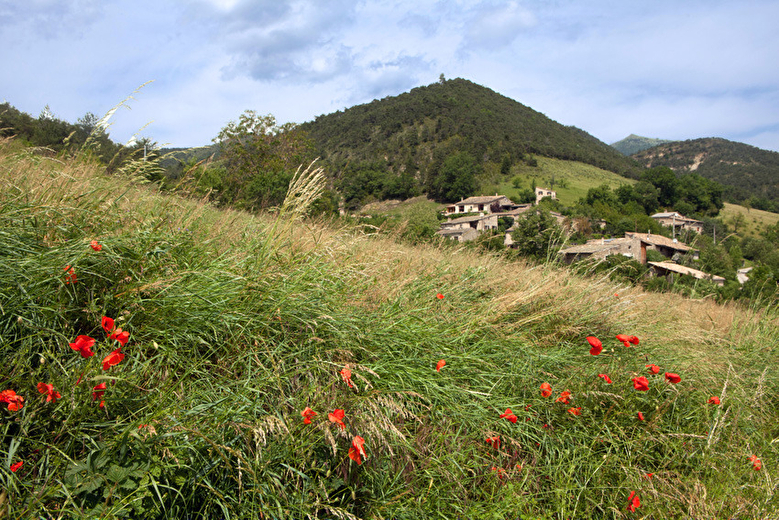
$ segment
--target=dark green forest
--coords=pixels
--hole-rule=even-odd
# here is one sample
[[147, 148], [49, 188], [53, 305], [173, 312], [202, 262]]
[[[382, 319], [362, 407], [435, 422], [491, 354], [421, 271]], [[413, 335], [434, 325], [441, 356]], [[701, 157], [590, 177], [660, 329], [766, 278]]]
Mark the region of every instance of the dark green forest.
[[720, 183], [725, 186], [724, 196], [727, 201], [741, 204], [768, 211], [779, 212], [779, 153], [760, 149], [746, 144], [719, 138], [704, 138], [667, 143], [637, 153], [632, 156], [646, 167], [667, 166], [679, 174], [692, 171], [702, 176]]

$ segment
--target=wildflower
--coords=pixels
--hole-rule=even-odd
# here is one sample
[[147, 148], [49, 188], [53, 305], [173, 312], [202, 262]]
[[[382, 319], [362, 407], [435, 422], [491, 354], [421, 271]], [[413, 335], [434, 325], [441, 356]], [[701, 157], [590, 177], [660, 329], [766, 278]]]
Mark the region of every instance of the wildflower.
[[612, 380], [610, 378], [607, 374], [598, 374], [598, 377], [602, 378], [605, 382], [607, 384], [612, 384]]
[[624, 343], [627, 342], [629, 343], [630, 337], [630, 336], [619, 334], [620, 335], [616, 335], [616, 339], [619, 341]]
[[436, 298], [440, 300], [444, 299], [444, 295], [441, 293], [437, 293]]
[[750, 455], [750, 460], [753, 464], [753, 469], [756, 471], [761, 470], [762, 466], [761, 460], [754, 455], [752, 455], [751, 457]]
[[568, 412], [572, 414], [572, 415], [579, 416], [581, 415], [581, 407], [577, 407], [575, 408], [573, 407], [568, 409]]
[[97, 240], [92, 240], [90, 244], [90, 246], [93, 250], [97, 251], [101, 251], [102, 249], [102, 245], [99, 244]]
[[47, 384], [42, 382], [38, 382], [37, 387], [38, 391], [42, 394], [47, 394], [46, 402], [49, 402], [53, 400], [60, 399], [62, 394], [54, 390], [53, 384]]
[[91, 351], [91, 348], [94, 344], [96, 340], [88, 336], [84, 335], [79, 335], [74, 343], [69, 343], [69, 346], [74, 350], [78, 351], [83, 358], [91, 357], [95, 354]]
[[643, 376], [632, 379], [634, 385], [634, 389], [641, 391], [648, 391], [649, 387], [648, 386], [648, 380]]
[[594, 356], [599, 355], [602, 350], [602, 342], [597, 338], [593, 336], [590, 336], [586, 338], [590, 345], [591, 345], [590, 354]]
[[125, 356], [121, 351], [121, 346], [103, 359], [103, 369], [104, 371], [108, 370], [111, 366], [115, 366], [123, 360]]
[[654, 374], [658, 374], [660, 370], [660, 367], [656, 365], [652, 364], [647, 364], [646, 367], [650, 373]]
[[352, 374], [350, 368], [346, 367], [340, 371], [340, 373], [343, 379], [348, 385], [350, 388], [354, 388], [354, 384], [351, 379]]
[[550, 384], [546, 382], [541, 384], [541, 393], [542, 397], [547, 397], [551, 396], [552, 392], [552, 388]]
[[24, 462], [25, 461], [20, 461], [10, 465], [10, 468], [11, 472], [15, 472], [17, 471], [23, 466]]
[[121, 328], [117, 328], [114, 332], [109, 335], [109, 339], [118, 341], [122, 347], [125, 346], [129, 339], [129, 334], [127, 331], [123, 331]]
[[76, 283], [77, 281], [77, 277], [74, 268], [73, 268], [69, 265], [68, 265], [64, 268], [65, 274], [65, 284]]
[[707, 404], [721, 405], [721, 402], [718, 396], [713, 396], [708, 399]]
[[503, 418], [513, 423], [517, 423], [517, 418], [515, 414], [514, 415], [508, 407], [505, 412], [498, 417]]
[[665, 372], [665, 377], [670, 383], [675, 384], [679, 383], [681, 381], [681, 377], [678, 374]]
[[104, 330], [106, 334], [110, 334], [113, 330], [115, 326], [115, 322], [112, 318], [105, 316], [103, 316], [101, 320], [101, 325]]
[[633, 512], [641, 505], [639, 497], [635, 493], [635, 491], [632, 491], [628, 499], [628, 503], [627, 510]]
[[632, 344], [637, 346], [638, 344], [639, 346], [639, 338], [638, 338], [635, 336], [629, 336], [628, 341]]
[[339, 425], [341, 429], [345, 429], [345, 425], [343, 421], [344, 417], [345, 417], [345, 413], [343, 409], [335, 409], [333, 412], [328, 414], [328, 418], [330, 421]]
[[17, 411], [23, 408], [24, 404], [24, 398], [21, 396], [16, 394], [14, 390], [8, 389], [0, 392], [0, 402], [8, 404], [7, 409], [10, 411]]
[[441, 369], [442, 368], [446, 365], [446, 361], [442, 359], [440, 360], [439, 360], [436, 366], [436, 369], [439, 373]]
[[486, 437], [485, 442], [495, 449], [499, 449], [500, 447], [500, 438], [499, 436], [496, 436], [492, 437]]
[[501, 480], [505, 478], [506, 474], [505, 470], [503, 468], [499, 468], [494, 466], [492, 468], [491, 466], [491, 471], [496, 472], [497, 476]]
[[647, 480], [651, 480], [653, 477], [653, 473], [647, 473], [645, 476], [645, 477]]
[[355, 436], [352, 442], [352, 446], [349, 448], [348, 455], [350, 459], [354, 460], [359, 466], [362, 461], [361, 456], [367, 456], [364, 447], [365, 440], [360, 436]]
[[638, 420], [643, 421], [645, 420], [644, 417], [643, 413], [639, 411], [637, 414]]
[[301, 414], [304, 418], [304, 424], [311, 424], [311, 419], [318, 414], [309, 407], [306, 407], [301, 413]]
[[[106, 389], [106, 385], [105, 383], [101, 383], [93, 387], [94, 392], [93, 390], [92, 396], [93, 400], [94, 401], [98, 399], [102, 399]], [[101, 400], [101, 407], [103, 406], [103, 402]]]
[[560, 402], [565, 404], [569, 404], [571, 395], [572, 395], [570, 391], [566, 390], [566, 391], [561, 392], [560, 396], [554, 401], [556, 402]]

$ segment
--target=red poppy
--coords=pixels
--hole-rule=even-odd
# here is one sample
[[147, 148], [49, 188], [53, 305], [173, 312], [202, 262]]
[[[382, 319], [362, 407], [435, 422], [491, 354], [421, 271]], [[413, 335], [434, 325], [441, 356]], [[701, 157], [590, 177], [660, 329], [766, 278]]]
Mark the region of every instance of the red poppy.
[[440, 360], [439, 360], [436, 366], [436, 370], [440, 372], [441, 368], [442, 368], [446, 365], [446, 361], [442, 359]]
[[645, 476], [646, 479], [651, 480], [653, 477], [653, 473], [647, 473]]
[[627, 510], [633, 512], [641, 505], [640, 502], [638, 495], [637, 496], [633, 490], [630, 495], [628, 499], [628, 503]]
[[309, 407], [306, 407], [301, 413], [301, 414], [304, 418], [304, 424], [311, 424], [311, 419], [318, 414]]
[[707, 402], [709, 404], [720, 405], [721, 403], [720, 399], [716, 396], [713, 396], [709, 398]]
[[750, 460], [753, 464], [753, 469], [756, 471], [761, 470], [762, 466], [761, 460], [754, 455], [750, 456]]
[[85, 358], [93, 356], [94, 354], [91, 350], [91, 348], [95, 343], [96, 340], [88, 336], [84, 335], [79, 335], [74, 343], [69, 343], [69, 345], [72, 349], [77, 351]]
[[359, 436], [355, 436], [352, 442], [352, 446], [349, 448], [348, 455], [350, 459], [354, 460], [359, 466], [362, 461], [361, 457], [367, 455], [364, 449], [365, 440]]
[[[93, 401], [98, 399], [102, 399], [106, 389], [106, 383], [101, 383], [93, 387], [93, 391], [94, 390], [92, 395]], [[103, 406], [103, 402], [101, 400], [101, 407]]]
[[652, 364], [647, 364], [646, 367], [650, 373], [654, 374], [658, 374], [660, 370], [660, 367], [656, 365]]
[[498, 417], [503, 418], [504, 418], [513, 423], [517, 423], [517, 418], [515, 414], [513, 414], [511, 410], [507, 408], [505, 412]]
[[581, 414], [581, 407], [577, 407], [575, 408], [573, 407], [568, 409], [569, 410], [567, 411], [573, 415], [580, 416]]
[[565, 404], [569, 404], [570, 402], [571, 392], [566, 390], [566, 391], [561, 392], [560, 396], [554, 401], [556, 402], [560, 402]]
[[444, 295], [441, 293], [437, 293], [436, 298], [440, 300], [444, 299]]
[[113, 330], [115, 326], [115, 322], [112, 318], [105, 316], [103, 316], [101, 320], [101, 325], [104, 330], [106, 334], [110, 334], [112, 330]]
[[99, 244], [97, 240], [92, 240], [90, 244], [90, 246], [93, 250], [97, 251], [101, 251], [102, 249], [102, 245]]
[[610, 378], [607, 374], [598, 374], [598, 377], [602, 378], [607, 384], [612, 384], [612, 380]]
[[643, 376], [632, 379], [635, 389], [639, 391], [648, 391], [649, 387], [648, 384], [648, 380]]
[[644, 421], [644, 417], [643, 413], [639, 411], [637, 414], [638, 420], [643, 421]]
[[639, 338], [638, 338], [635, 336], [629, 336], [628, 341], [634, 345], [639, 345]]
[[24, 463], [23, 461], [19, 461], [19, 462], [12, 464], [10, 467], [11, 472], [15, 472], [19, 470], [23, 465]]
[[620, 335], [616, 335], [616, 339], [621, 342], [625, 343], [630, 341], [630, 336], [619, 334]]
[[8, 404], [7, 409], [10, 411], [17, 411], [23, 408], [24, 404], [24, 398], [21, 396], [16, 394], [14, 390], [8, 389], [0, 392], [0, 402]]
[[665, 372], [665, 378], [671, 383], [676, 384], [680, 382], [681, 378], [678, 374]]
[[496, 472], [497, 476], [501, 480], [505, 478], [506, 474], [505, 469], [493, 466], [492, 468], [491, 466], [491, 471]]
[[485, 439], [485, 442], [495, 449], [499, 449], [500, 447], [500, 438], [499, 436], [495, 436], [493, 437], [489, 437]]
[[47, 394], [46, 402], [49, 402], [53, 400], [60, 399], [62, 394], [54, 390], [53, 384], [46, 384], [42, 382], [38, 382], [37, 387], [38, 391], [43, 394]]
[[552, 388], [550, 384], [546, 382], [541, 384], [541, 393], [542, 397], [547, 397], [551, 396], [552, 392]]
[[117, 328], [114, 332], [109, 335], [109, 339], [116, 340], [120, 343], [122, 347], [125, 346], [129, 339], [129, 334], [127, 331], [123, 331], [121, 328]]
[[77, 281], [77, 277], [74, 268], [73, 268], [69, 265], [68, 265], [64, 268], [65, 274], [65, 284], [76, 283]]
[[350, 368], [346, 367], [340, 371], [340, 373], [343, 379], [348, 385], [350, 388], [354, 388], [354, 384], [351, 379], [352, 374]]
[[121, 351], [121, 346], [104, 358], [102, 363], [104, 371], [108, 370], [111, 366], [115, 366], [123, 360], [125, 356]]
[[602, 342], [597, 338], [593, 336], [590, 336], [586, 338], [590, 345], [591, 345], [590, 354], [594, 356], [599, 355], [602, 350]]
[[343, 421], [344, 417], [345, 417], [345, 413], [343, 409], [335, 409], [333, 412], [328, 414], [328, 418], [330, 421], [339, 425], [341, 429], [345, 429], [345, 425]]

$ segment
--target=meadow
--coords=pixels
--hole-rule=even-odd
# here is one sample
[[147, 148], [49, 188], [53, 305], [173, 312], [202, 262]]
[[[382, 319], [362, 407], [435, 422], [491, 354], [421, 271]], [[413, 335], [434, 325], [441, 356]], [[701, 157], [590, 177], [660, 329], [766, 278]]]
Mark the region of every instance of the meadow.
[[777, 518], [778, 443], [777, 309], [723, 305], [616, 285], [606, 278], [582, 277], [556, 266], [517, 262], [438, 244], [413, 245], [344, 222], [306, 219], [306, 207], [322, 188], [323, 178], [315, 166], [301, 170], [282, 208], [260, 216], [211, 206], [206, 201], [165, 193], [132, 172], [109, 177], [89, 156], [59, 157], [6, 140], [0, 145], [0, 359], [4, 368], [0, 380], [0, 518], [317, 518], [364, 519], [461, 518], [740, 518]]

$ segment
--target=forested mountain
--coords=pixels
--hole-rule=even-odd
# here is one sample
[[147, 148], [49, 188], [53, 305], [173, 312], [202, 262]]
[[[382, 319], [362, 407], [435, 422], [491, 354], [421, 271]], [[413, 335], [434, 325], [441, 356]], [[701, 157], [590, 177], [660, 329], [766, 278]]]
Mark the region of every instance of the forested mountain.
[[663, 144], [673, 142], [668, 140], [653, 138], [648, 138], [632, 134], [621, 140], [611, 144], [611, 146], [623, 154], [629, 156], [644, 150]]
[[720, 138], [704, 138], [668, 143], [639, 152], [631, 156], [647, 167], [668, 166], [678, 174], [693, 172], [722, 184], [726, 187], [725, 196], [727, 200], [740, 203], [746, 202], [753, 207], [773, 211], [779, 210], [779, 153], [760, 149], [749, 145]]
[[456, 198], [467, 192], [467, 178], [460, 190], [446, 190], [454, 179], [445, 174], [454, 167], [473, 169], [476, 175], [489, 163], [505, 172], [518, 161], [533, 162], [532, 154], [583, 162], [627, 176], [637, 177], [641, 169], [638, 164], [580, 129], [561, 125], [538, 112], [482, 86], [463, 79], [454, 79], [416, 88], [399, 96], [388, 97], [327, 115], [323, 115], [301, 126], [314, 143], [319, 155], [345, 177], [359, 177], [368, 164], [375, 174], [364, 176], [360, 184], [370, 183], [379, 171], [398, 179], [398, 195], [405, 195], [404, 190], [414, 186], [441, 200]]

